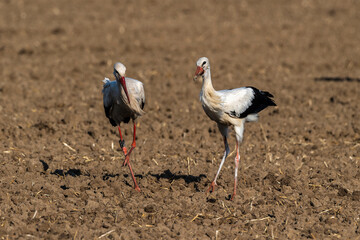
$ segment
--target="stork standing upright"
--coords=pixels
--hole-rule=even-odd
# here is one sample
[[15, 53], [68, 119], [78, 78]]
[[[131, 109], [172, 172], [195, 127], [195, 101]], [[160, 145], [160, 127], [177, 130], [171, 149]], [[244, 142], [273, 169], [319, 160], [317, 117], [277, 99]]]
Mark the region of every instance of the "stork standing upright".
[[[124, 166], [128, 164], [134, 183], [135, 190], [140, 191], [140, 189], [137, 183], [129, 161], [131, 153], [136, 146], [136, 118], [144, 114], [143, 110], [145, 103], [145, 93], [143, 83], [137, 80], [125, 77], [126, 68], [122, 63], [118, 62], [114, 66], [114, 71], [115, 81], [110, 81], [107, 77], [103, 81], [104, 83], [102, 93], [103, 91], [103, 102], [106, 116], [112, 125], [118, 127], [120, 138], [119, 142], [125, 156]], [[133, 141], [130, 150], [127, 151], [120, 127], [121, 122], [128, 123], [131, 119], [133, 122]]]
[[213, 192], [216, 185], [216, 181], [219, 175], [221, 169], [229, 152], [229, 147], [227, 142], [228, 134], [228, 127], [233, 125], [236, 135], [236, 146], [234, 190], [231, 200], [236, 196], [237, 175], [240, 158], [239, 149], [239, 144], [242, 142], [244, 129], [244, 125], [246, 121], [257, 121], [258, 117], [257, 113], [269, 106], [276, 106], [275, 102], [271, 99], [274, 96], [268, 92], [262, 91], [252, 87], [243, 87], [234, 89], [217, 91], [213, 88], [211, 78], [209, 61], [205, 56], [197, 60], [197, 68], [195, 73], [194, 80], [196, 80], [201, 75], [203, 80], [202, 87], [200, 94], [200, 99], [203, 109], [210, 119], [216, 122], [224, 140], [225, 151], [218, 170], [213, 181], [210, 186], [207, 192]]

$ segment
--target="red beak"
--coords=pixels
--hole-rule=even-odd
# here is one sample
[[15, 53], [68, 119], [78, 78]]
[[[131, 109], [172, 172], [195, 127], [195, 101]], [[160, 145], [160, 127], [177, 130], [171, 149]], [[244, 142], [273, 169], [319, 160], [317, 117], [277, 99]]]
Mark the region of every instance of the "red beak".
[[194, 78], [194, 80], [196, 80], [198, 76], [203, 74], [204, 73], [204, 69], [202, 67], [198, 66], [195, 73]]
[[196, 76], [202, 75], [204, 73], [204, 69], [202, 67], [198, 66], [196, 70], [195, 75]]
[[130, 105], [130, 100], [127, 89], [125, 79], [125, 77], [121, 77], [120, 80], [120, 82], [124, 90], [128, 100], [128, 101]]

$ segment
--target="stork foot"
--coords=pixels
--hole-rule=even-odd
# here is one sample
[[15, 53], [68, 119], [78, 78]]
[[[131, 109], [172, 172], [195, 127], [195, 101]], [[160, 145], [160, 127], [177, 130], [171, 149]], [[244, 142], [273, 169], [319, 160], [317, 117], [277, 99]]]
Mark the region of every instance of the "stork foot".
[[140, 190], [139, 186], [135, 186], [134, 189], [139, 192], [141, 192], [141, 188]]
[[217, 185], [214, 180], [209, 187], [206, 193], [210, 192], [214, 192], [215, 188], [215, 186]]

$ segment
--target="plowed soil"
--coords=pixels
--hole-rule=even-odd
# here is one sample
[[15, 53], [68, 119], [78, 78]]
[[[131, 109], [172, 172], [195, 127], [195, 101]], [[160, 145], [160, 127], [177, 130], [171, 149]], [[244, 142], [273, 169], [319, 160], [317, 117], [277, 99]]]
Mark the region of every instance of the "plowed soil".
[[[5, 239], [254, 239], [355, 239], [360, 237], [360, 110], [360, 1], [280, 1], [172, 1], [168, 0], [134, 1], [57, 1], [53, 0], [19, 1], [2, 0], [0, 7], [0, 238]], [[238, 193], [234, 201], [228, 200], [234, 185], [234, 152], [225, 162], [215, 192], [205, 194], [217, 170], [224, 150], [221, 136], [215, 123], [206, 116], [199, 101], [200, 83], [192, 82], [196, 60], [203, 55], [210, 59], [214, 88], [219, 89], [252, 86], [272, 93], [278, 106], [262, 111], [258, 122], [246, 124], [241, 153]], [[104, 113], [101, 90], [104, 77], [113, 78], [113, 64], [119, 60], [127, 66], [127, 76], [141, 80], [146, 88], [146, 115], [138, 119], [137, 146], [130, 159], [142, 192], [135, 192], [128, 168], [121, 166], [124, 158], [119, 146], [117, 129], [111, 126]], [[128, 147], [132, 138], [131, 124], [122, 126]], [[233, 130], [229, 142], [232, 152], [236, 145]]]

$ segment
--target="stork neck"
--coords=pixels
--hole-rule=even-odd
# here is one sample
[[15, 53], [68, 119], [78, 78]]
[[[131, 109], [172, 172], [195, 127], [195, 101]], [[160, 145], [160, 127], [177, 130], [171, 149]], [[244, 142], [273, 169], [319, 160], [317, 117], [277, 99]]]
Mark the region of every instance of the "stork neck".
[[215, 89], [213, 87], [211, 77], [210, 69], [208, 69], [208, 71], [207, 69], [203, 75], [202, 74], [203, 81], [202, 90], [205, 91], [215, 91]]

